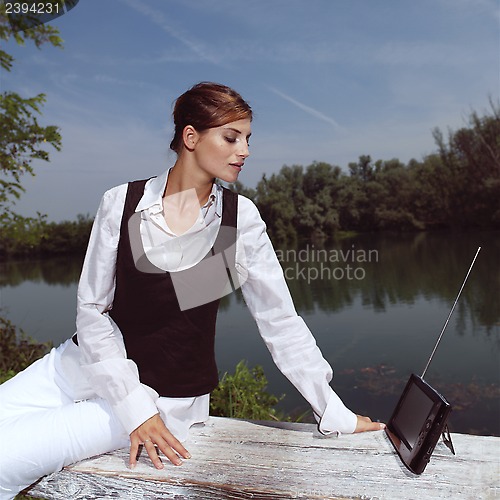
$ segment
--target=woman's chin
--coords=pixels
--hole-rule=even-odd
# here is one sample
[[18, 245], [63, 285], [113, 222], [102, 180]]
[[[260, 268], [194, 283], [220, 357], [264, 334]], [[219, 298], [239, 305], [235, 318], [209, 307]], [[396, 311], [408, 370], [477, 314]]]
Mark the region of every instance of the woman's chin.
[[231, 184], [237, 181], [238, 179], [239, 172], [233, 172], [235, 173], [230, 172], [229, 173], [225, 173], [218, 176], [218, 180], [219, 179], [230, 184]]

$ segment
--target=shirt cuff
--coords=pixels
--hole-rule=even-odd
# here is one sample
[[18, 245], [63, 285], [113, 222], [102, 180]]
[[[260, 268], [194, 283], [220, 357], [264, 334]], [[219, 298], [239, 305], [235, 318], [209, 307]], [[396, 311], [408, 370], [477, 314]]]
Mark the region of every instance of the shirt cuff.
[[315, 417], [318, 422], [318, 429], [322, 434], [327, 435], [334, 433], [340, 434], [343, 433], [349, 434], [355, 431], [357, 423], [357, 415], [347, 408], [337, 394], [332, 389], [330, 395], [327, 405], [322, 417], [318, 417], [315, 413]]
[[149, 387], [142, 384], [135, 389], [125, 398], [115, 405], [113, 407], [115, 414], [127, 432], [129, 434], [147, 420], [159, 412], [155, 402], [159, 397], [158, 393]]

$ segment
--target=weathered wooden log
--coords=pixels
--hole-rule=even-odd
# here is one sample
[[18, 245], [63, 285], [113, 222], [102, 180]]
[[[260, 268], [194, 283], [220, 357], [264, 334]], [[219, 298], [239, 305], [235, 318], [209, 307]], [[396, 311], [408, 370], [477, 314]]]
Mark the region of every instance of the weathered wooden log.
[[193, 457], [177, 468], [164, 459], [165, 467], [162, 471], [155, 469], [144, 450], [134, 470], [127, 469], [128, 450], [124, 449], [82, 461], [44, 478], [28, 492], [31, 496], [56, 500], [81, 500], [122, 498], [131, 499], [284, 499], [288, 498], [373, 499], [489, 499], [500, 498], [500, 438], [457, 434], [452, 435], [457, 455], [453, 456], [442, 442], [437, 445], [431, 461], [421, 476], [412, 475], [401, 463], [384, 432], [368, 433], [325, 438], [318, 434], [313, 424], [284, 424], [211, 417], [205, 426], [195, 426], [186, 445]]

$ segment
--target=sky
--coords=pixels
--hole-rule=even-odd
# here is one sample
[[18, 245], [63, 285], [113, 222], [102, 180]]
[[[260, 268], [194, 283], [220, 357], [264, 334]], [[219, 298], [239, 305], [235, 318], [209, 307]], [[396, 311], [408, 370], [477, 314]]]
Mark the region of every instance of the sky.
[[171, 116], [174, 99], [198, 81], [215, 81], [234, 87], [251, 105], [255, 115], [252, 123], [251, 154], [238, 180], [252, 188], [263, 176], [278, 172], [283, 165], [307, 165], [320, 160], [344, 168], [366, 153], [376, 160], [423, 158], [437, 150], [431, 131], [437, 126], [444, 132], [464, 127], [471, 112], [487, 113], [490, 99], [499, 101], [500, 3], [493, 0], [80, 0], [76, 7], [53, 22], [64, 41], [64, 48], [18, 46], [11, 40], [2, 47], [16, 58], [12, 72], [0, 71], [0, 91], [15, 91], [27, 98], [43, 92], [47, 98], [40, 124], [60, 126], [63, 142], [62, 152], [51, 151], [51, 162], [34, 161], [35, 177], [23, 177], [26, 190], [14, 209], [27, 217], [42, 212], [52, 221], [73, 220], [79, 214], [94, 216], [103, 192], [116, 185], [161, 173], [175, 162], [175, 154], [168, 149], [174, 131]]

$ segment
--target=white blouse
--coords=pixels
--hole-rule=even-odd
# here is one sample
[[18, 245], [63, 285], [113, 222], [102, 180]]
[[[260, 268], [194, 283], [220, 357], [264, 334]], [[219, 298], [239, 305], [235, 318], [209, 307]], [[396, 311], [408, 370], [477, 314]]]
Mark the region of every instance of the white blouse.
[[[128, 434], [159, 411], [169, 429], [179, 440], [186, 440], [191, 424], [207, 420], [209, 413], [209, 394], [193, 398], [162, 398], [152, 388], [140, 383], [137, 365], [127, 357], [121, 332], [107, 312], [112, 308], [115, 286], [115, 268], [121, 221], [127, 189], [126, 183], [107, 191], [102, 198], [93, 226], [78, 288], [77, 301], [77, 330], [79, 347], [72, 346], [63, 353], [62, 365], [68, 380], [76, 392], [75, 400], [98, 396], [107, 399]], [[295, 309], [279, 262], [266, 232], [266, 227], [254, 203], [238, 194], [238, 226], [236, 245], [236, 268], [244, 299], [277, 366], [310, 404], [322, 433], [354, 433], [357, 421], [356, 415], [347, 408], [329, 385], [332, 378], [332, 369], [321, 353], [310, 331]], [[215, 184], [208, 202], [200, 211], [199, 217], [190, 229], [179, 238], [168, 227], [164, 217], [162, 199], [169, 171], [147, 181], [143, 195], [136, 209], [141, 218], [140, 230], [143, 246], [149, 260], [162, 269], [173, 271], [187, 268], [199, 261], [201, 253], [196, 244], [202, 234], [205, 242], [216, 236], [222, 217], [222, 188]]]

